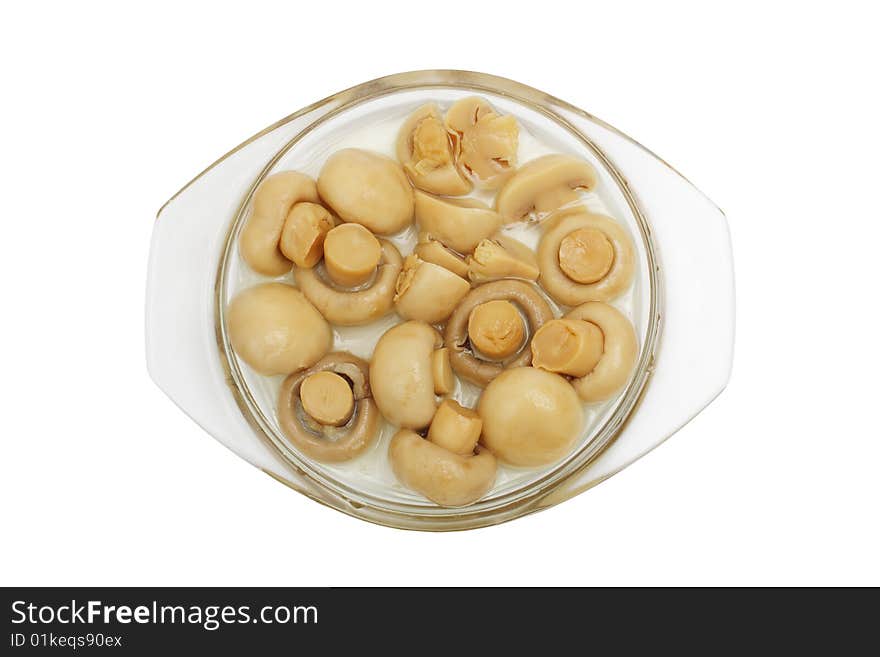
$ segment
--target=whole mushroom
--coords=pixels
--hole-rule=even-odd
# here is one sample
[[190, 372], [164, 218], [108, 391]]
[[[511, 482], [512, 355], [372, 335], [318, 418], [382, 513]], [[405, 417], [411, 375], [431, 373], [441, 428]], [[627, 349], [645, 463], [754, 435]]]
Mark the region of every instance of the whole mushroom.
[[576, 190], [592, 191], [598, 182], [595, 169], [587, 162], [568, 155], [558, 154], [551, 154], [534, 159], [521, 166], [515, 174], [511, 176], [497, 194], [495, 201], [495, 208], [507, 223], [520, 220], [533, 211], [542, 216], [579, 200]]

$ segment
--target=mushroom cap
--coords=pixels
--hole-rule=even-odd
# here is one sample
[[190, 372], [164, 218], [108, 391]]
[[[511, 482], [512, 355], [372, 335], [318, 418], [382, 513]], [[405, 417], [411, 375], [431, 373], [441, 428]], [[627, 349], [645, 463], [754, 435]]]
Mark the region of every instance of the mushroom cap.
[[287, 374], [311, 366], [327, 353], [332, 344], [332, 335], [329, 326], [322, 316], [300, 291], [289, 285], [278, 283], [266, 283], [246, 289], [234, 297], [227, 310], [227, 328], [230, 340], [236, 353], [255, 370], [264, 375]]
[[501, 216], [491, 208], [479, 200], [470, 198], [454, 199], [442, 198], [415, 190], [415, 216], [421, 230], [428, 233], [443, 244], [461, 253], [470, 253], [484, 239], [495, 233], [502, 223]]
[[507, 181], [497, 194], [495, 201], [495, 208], [507, 222], [518, 221], [537, 208], [540, 212], [548, 212], [559, 208], [562, 203], [569, 200], [570, 196], [565, 193], [575, 189], [593, 190], [597, 182], [597, 173], [590, 163], [572, 156], [561, 154], [551, 154], [534, 159], [521, 166]]
[[413, 215], [413, 203], [412, 188], [401, 166], [396, 162], [380, 154], [365, 150], [352, 148], [338, 151], [327, 159], [318, 177], [317, 190], [321, 197], [343, 221], [361, 224], [376, 234], [389, 235], [399, 231], [411, 223]]
[[479, 401], [478, 412], [483, 421], [482, 443], [501, 460], [516, 466], [532, 467], [554, 462], [566, 455], [580, 436], [583, 426], [583, 409], [577, 394], [569, 383], [559, 375], [530, 367], [523, 367], [505, 371], [488, 384]]

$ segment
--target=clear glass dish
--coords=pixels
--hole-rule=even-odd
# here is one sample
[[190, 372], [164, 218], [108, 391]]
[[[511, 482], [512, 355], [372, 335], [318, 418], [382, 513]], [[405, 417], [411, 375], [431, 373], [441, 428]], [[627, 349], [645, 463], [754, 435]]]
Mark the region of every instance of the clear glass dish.
[[[147, 317], [148, 360], [153, 378], [179, 405], [221, 441], [280, 481], [323, 503], [363, 519], [402, 528], [437, 530], [467, 529], [502, 522], [562, 501], [609, 476], [667, 437], [719, 392], [729, 376], [733, 334], [733, 284], [729, 242], [723, 215], [695, 189], [654, 155], [584, 112], [518, 83], [482, 74], [454, 71], [428, 71], [395, 75], [359, 85], [295, 113], [234, 149], [184, 188], [160, 210], [151, 256]], [[641, 345], [638, 363], [627, 387], [612, 401], [589, 407], [585, 435], [575, 450], [559, 463], [537, 470], [502, 468], [494, 489], [483, 499], [465, 508], [441, 508], [395, 484], [384, 456], [390, 434], [387, 428], [369, 452], [342, 466], [320, 464], [299, 454], [283, 436], [273, 412], [280, 378], [259, 377], [238, 360], [227, 341], [224, 310], [233, 292], [261, 279], [241, 264], [235, 247], [255, 187], [270, 173], [291, 168], [315, 176], [329, 153], [349, 145], [391, 154], [398, 125], [413, 109], [430, 100], [445, 106], [468, 95], [481, 95], [502, 112], [516, 115], [523, 132], [521, 162], [548, 152], [567, 152], [591, 161], [600, 175], [599, 188], [584, 201], [627, 227], [637, 249], [637, 279], [631, 291], [613, 303], [632, 319]], [[376, 328], [336, 330], [335, 347], [368, 356], [377, 333]], [[696, 370], [689, 381], [661, 376], [660, 363], [667, 353]], [[686, 324], [714, 310], [713, 327]], [[670, 300], [676, 313], [670, 336], [667, 316]], [[413, 231], [395, 238], [399, 245], [415, 240]], [[643, 414], [654, 413], [656, 422], [635, 422]], [[533, 241], [527, 227], [518, 237]], [[713, 354], [709, 359], [693, 360], [702, 352]], [[458, 390], [465, 402], [472, 392]], [[386, 318], [386, 327], [398, 320]]]

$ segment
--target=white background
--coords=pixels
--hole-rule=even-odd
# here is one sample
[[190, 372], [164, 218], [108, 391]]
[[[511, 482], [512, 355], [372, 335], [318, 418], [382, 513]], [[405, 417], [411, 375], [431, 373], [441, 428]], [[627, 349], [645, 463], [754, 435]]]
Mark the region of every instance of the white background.
[[[0, 16], [2, 225], [2, 457], [0, 461], [0, 585], [195, 585], [880, 584], [878, 379], [878, 157], [877, 20], [862, 3], [717, 3], [447, 2], [373, 2], [144, 4], [139, 11], [120, 3], [13, 4]], [[225, 151], [286, 114], [346, 87], [387, 73], [426, 68], [465, 68], [511, 77], [569, 101], [617, 126], [665, 158], [726, 211], [731, 225], [737, 272], [738, 323], [735, 365], [730, 386], [711, 406], [663, 446], [598, 488], [548, 511], [491, 529], [442, 535], [405, 532], [369, 525], [315, 504], [247, 465], [193, 424], [149, 381], [144, 360], [143, 311], [147, 253], [155, 211], [178, 188]]]

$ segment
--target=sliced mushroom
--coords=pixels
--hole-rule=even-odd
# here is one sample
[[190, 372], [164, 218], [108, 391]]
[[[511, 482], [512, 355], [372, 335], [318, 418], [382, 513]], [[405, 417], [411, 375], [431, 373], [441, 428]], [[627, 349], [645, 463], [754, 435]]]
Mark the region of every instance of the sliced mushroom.
[[554, 154], [537, 158], [526, 163], [509, 179], [499, 191], [495, 200], [495, 207], [507, 223], [520, 220], [533, 211], [540, 215], [544, 215], [576, 201], [579, 197], [575, 190], [581, 189], [587, 191], [593, 190], [597, 183], [597, 174], [592, 165], [587, 162], [568, 155]]
[[306, 175], [293, 171], [284, 171], [272, 175], [263, 180], [254, 193], [252, 211], [242, 230], [239, 240], [239, 249], [242, 257], [253, 270], [267, 276], [280, 276], [290, 271], [292, 267], [291, 261], [280, 250], [279, 245], [285, 220], [294, 205], [301, 202], [317, 203], [319, 200], [315, 182]]
[[531, 367], [522, 367], [505, 371], [491, 382], [482, 393], [478, 406], [478, 412], [483, 422], [481, 442], [501, 460], [516, 466], [533, 467], [554, 462], [566, 455], [580, 436], [583, 426], [583, 409], [577, 394], [567, 380], [559, 375]]
[[[278, 412], [279, 426], [295, 447], [310, 457], [325, 462], [338, 462], [352, 459], [364, 451], [373, 441], [378, 434], [380, 415], [371, 395], [368, 380], [368, 363], [348, 353], [336, 352], [327, 355], [308, 370], [291, 375], [282, 383], [279, 394]], [[329, 422], [322, 422], [320, 417], [309, 416], [308, 394], [303, 388], [316, 377], [325, 374], [343, 381], [354, 404], [353, 410], [341, 427]], [[334, 380], [334, 387], [340, 385]], [[314, 401], [310, 407], [314, 411]]]
[[396, 477], [405, 486], [423, 495], [440, 506], [449, 507], [459, 507], [469, 505], [483, 497], [492, 487], [496, 478], [497, 462], [492, 453], [479, 447], [477, 454], [464, 456], [454, 453], [427, 440], [410, 430], [400, 430], [392, 439], [389, 446], [389, 459]]
[[598, 327], [603, 337], [603, 351], [595, 366], [584, 376], [572, 381], [574, 388], [582, 399], [589, 402], [602, 401], [610, 398], [626, 384], [635, 365], [638, 355], [638, 340], [632, 324], [621, 312], [612, 306], [599, 302], [588, 302], [573, 309], [565, 315], [566, 319], [581, 321]]
[[343, 287], [354, 287], [364, 284], [373, 276], [382, 257], [382, 247], [378, 240], [369, 230], [358, 224], [342, 224], [329, 231], [325, 239], [324, 252], [324, 262], [328, 276], [336, 284]]
[[348, 326], [365, 324], [387, 314], [391, 309], [395, 292], [395, 284], [402, 267], [403, 260], [395, 246], [386, 240], [380, 240], [382, 256], [371, 284], [366, 289], [337, 289], [324, 280], [318, 271], [308, 268], [296, 268], [296, 282], [301, 290], [327, 320], [334, 324]]
[[320, 172], [317, 183], [317, 189], [321, 197], [343, 221], [361, 224], [377, 235], [390, 235], [401, 230], [412, 222], [413, 212], [412, 188], [401, 166], [396, 162], [380, 154], [360, 149], [343, 149], [330, 156]]
[[592, 371], [601, 358], [604, 347], [604, 338], [600, 329], [590, 322], [572, 319], [553, 319], [543, 325], [534, 335], [531, 340], [532, 366], [552, 372], [575, 377], [582, 377]]
[[[576, 211], [561, 215], [542, 237], [537, 250], [538, 263], [541, 271], [539, 282], [552, 298], [562, 304], [572, 306], [591, 301], [607, 301], [619, 295], [629, 287], [634, 276], [635, 252], [633, 244], [626, 230], [611, 218], [583, 211]], [[612, 261], [608, 262], [608, 242], [613, 256]], [[598, 274], [602, 276], [593, 281]]]
[[518, 352], [522, 346], [526, 333], [525, 323], [521, 314], [510, 301], [498, 299], [477, 305], [471, 312], [468, 322], [468, 335], [472, 348], [482, 356], [492, 360], [502, 360]]
[[515, 239], [502, 235], [497, 235], [491, 239], [482, 240], [477, 246], [472, 255], [466, 258], [469, 279], [476, 284], [504, 278], [519, 278], [533, 281], [538, 279], [540, 273], [535, 253], [528, 247]]
[[420, 321], [408, 321], [391, 328], [382, 335], [376, 344], [370, 366], [370, 384], [378, 407], [389, 422], [400, 427], [412, 429], [421, 429], [428, 426], [436, 410], [434, 371], [432, 359], [433, 352], [442, 346], [440, 334], [428, 324]]
[[335, 219], [321, 204], [302, 202], [294, 205], [288, 214], [284, 223], [279, 243], [280, 249], [283, 255], [297, 266], [302, 267], [312, 267], [319, 262], [323, 255], [324, 240], [327, 234], [335, 225]]
[[428, 232], [422, 232], [419, 236], [419, 240], [413, 252], [423, 260], [441, 266], [464, 278], [468, 278], [468, 266], [464, 259], [456, 253], [445, 247], [442, 243], [435, 239]]
[[405, 258], [403, 269], [397, 280], [394, 301], [397, 313], [405, 319], [414, 319], [437, 324], [447, 319], [455, 307], [470, 290], [470, 285], [466, 280], [444, 268], [422, 260], [414, 253]]
[[454, 400], [446, 399], [439, 406], [432, 421], [427, 434], [428, 440], [456, 454], [465, 455], [472, 455], [480, 437], [482, 429], [482, 421], [477, 413], [473, 410], [462, 406]]
[[501, 373], [505, 368], [525, 366], [531, 362], [531, 353], [529, 349], [521, 348], [518, 353], [500, 362], [492, 362], [479, 359], [471, 347], [468, 337], [468, 325], [471, 313], [477, 306], [495, 300], [504, 300], [514, 302], [523, 313], [528, 323], [530, 333], [534, 333], [538, 328], [553, 317], [553, 311], [549, 304], [539, 292], [531, 285], [521, 281], [505, 279], [484, 284], [472, 290], [456, 308], [446, 324], [444, 336], [445, 345], [449, 350], [451, 363], [455, 373], [478, 386], [484, 386]]
[[484, 189], [497, 189], [515, 169], [517, 162], [519, 127], [514, 117], [509, 115], [503, 116], [498, 114], [485, 99], [477, 97], [468, 97], [458, 101], [451, 106], [445, 117], [446, 126], [452, 138], [454, 155], [459, 168], [480, 187]]
[[502, 223], [500, 215], [480, 201], [471, 198], [457, 199], [444, 199], [416, 190], [415, 195], [415, 216], [421, 230], [428, 233], [445, 245], [461, 253], [470, 253], [480, 241], [495, 233]]
[[264, 375], [287, 374], [310, 366], [320, 359], [332, 346], [332, 336], [330, 328], [322, 316], [300, 291], [289, 285], [278, 283], [266, 283], [246, 289], [233, 298], [227, 310], [227, 328], [230, 341], [235, 352], [254, 369]]
[[437, 104], [429, 103], [415, 110], [404, 123], [399, 132], [396, 149], [398, 159], [415, 187], [434, 194], [457, 196], [469, 193], [473, 185], [459, 171], [455, 165], [452, 143], [441, 118]]

